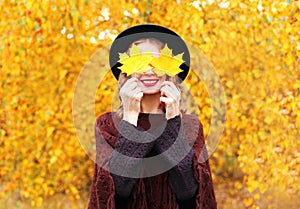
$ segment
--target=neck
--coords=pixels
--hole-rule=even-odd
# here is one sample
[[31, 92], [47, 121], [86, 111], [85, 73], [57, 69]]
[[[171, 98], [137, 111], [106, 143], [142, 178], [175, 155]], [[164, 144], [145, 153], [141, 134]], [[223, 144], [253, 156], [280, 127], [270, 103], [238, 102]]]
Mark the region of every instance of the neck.
[[160, 92], [159, 92], [155, 94], [144, 94], [141, 101], [141, 112], [144, 113], [163, 113], [163, 107], [161, 106], [160, 99]]

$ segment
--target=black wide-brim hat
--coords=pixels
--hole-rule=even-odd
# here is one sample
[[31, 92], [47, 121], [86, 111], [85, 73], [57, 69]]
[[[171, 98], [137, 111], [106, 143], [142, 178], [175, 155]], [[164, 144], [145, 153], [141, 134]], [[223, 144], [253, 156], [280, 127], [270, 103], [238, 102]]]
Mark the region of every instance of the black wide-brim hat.
[[137, 25], [129, 28], [120, 33], [116, 38], [112, 44], [110, 50], [109, 59], [110, 65], [112, 72], [117, 80], [120, 74], [121, 70], [117, 68], [123, 65], [118, 62], [119, 58], [119, 53], [123, 53], [127, 51], [131, 44], [136, 41], [143, 38], [154, 38], [168, 45], [168, 47], [172, 50], [173, 56], [184, 52], [183, 57], [184, 63], [180, 67], [183, 71], [178, 74], [179, 82], [182, 82], [186, 77], [188, 73], [190, 66], [190, 55], [187, 46], [182, 38], [178, 34], [171, 30], [165, 27], [159, 25], [151, 24], [140, 24], [142, 25]]

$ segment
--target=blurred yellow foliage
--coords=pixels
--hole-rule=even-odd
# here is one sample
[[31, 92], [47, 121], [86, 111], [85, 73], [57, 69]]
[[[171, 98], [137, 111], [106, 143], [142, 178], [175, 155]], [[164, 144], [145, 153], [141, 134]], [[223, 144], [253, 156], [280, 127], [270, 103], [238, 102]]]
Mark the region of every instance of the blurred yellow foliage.
[[[117, 34], [130, 26], [142, 23], [156, 23], [173, 29], [188, 42], [201, 49], [220, 76], [226, 95], [226, 114], [225, 129], [217, 149], [211, 159], [211, 163], [215, 184], [233, 181], [237, 192], [245, 188], [250, 194], [241, 201], [248, 208], [258, 208], [263, 193], [279, 194], [286, 191], [293, 199], [299, 194], [300, 158], [300, 52], [299, 48], [300, 2], [288, 0], [262, 1], [258, 0], [244, 1], [224, 1], [156, 0], [126, 1], [122, 0], [32, 1], [1, 0], [0, 5], [1, 18], [0, 23], [0, 79], [1, 83], [0, 94], [0, 180], [3, 187], [2, 197], [12, 191], [17, 191], [21, 198], [30, 199], [32, 207], [41, 205], [44, 199], [57, 193], [66, 193], [73, 199], [80, 199], [80, 191], [89, 191], [94, 168], [93, 164], [79, 142], [72, 122], [72, 96], [77, 77], [90, 56], [99, 48], [109, 45]], [[188, 108], [191, 112], [198, 112], [207, 136], [212, 112], [209, 96], [204, 85], [195, 73], [191, 72], [185, 82], [197, 106]], [[117, 83], [111, 74], [107, 74], [105, 80], [111, 81], [100, 83], [96, 99], [96, 116], [110, 109]], [[88, 129], [87, 124], [82, 120], [82, 130]], [[108, 65], [100, 61], [96, 65], [101, 66]]]

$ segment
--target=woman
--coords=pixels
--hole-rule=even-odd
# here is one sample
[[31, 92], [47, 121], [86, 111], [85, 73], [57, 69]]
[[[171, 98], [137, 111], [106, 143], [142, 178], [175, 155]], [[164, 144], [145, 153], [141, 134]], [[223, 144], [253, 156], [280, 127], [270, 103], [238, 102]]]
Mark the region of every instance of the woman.
[[[189, 66], [189, 52], [183, 40], [174, 32], [166, 28], [156, 25], [144, 24], [127, 29], [118, 36], [111, 47], [110, 58], [113, 73], [119, 82], [119, 93], [121, 101], [121, 108], [116, 112], [106, 113], [97, 118], [95, 129], [96, 145], [96, 163], [89, 204], [90, 209], [97, 208], [151, 209], [162, 208], [178, 209], [195, 208], [217, 208], [209, 164], [203, 138], [203, 129], [198, 117], [189, 114], [185, 114], [181, 107], [181, 97], [180, 84], [187, 74]], [[108, 156], [103, 147], [103, 140], [116, 150]], [[106, 158], [105, 163], [100, 164], [100, 158]], [[173, 56], [174, 52], [183, 52], [177, 56]], [[143, 159], [153, 157], [148, 161]]]

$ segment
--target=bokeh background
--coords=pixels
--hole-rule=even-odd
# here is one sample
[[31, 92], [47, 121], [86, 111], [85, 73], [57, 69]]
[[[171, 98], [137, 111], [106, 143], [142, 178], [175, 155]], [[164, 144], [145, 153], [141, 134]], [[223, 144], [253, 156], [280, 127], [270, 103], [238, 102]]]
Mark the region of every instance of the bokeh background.
[[[205, 55], [219, 76], [226, 96], [226, 114], [225, 129], [217, 147], [210, 159], [219, 208], [298, 208], [300, 192], [300, 9], [300, 0], [274, 0], [270, 1], [254, 0], [237, 1], [215, 0], [113, 0], [77, 0], [73, 1], [59, 0], [0, 0], [0, 85], [0, 208], [87, 208], [89, 191], [93, 175], [94, 163], [80, 142], [75, 130], [72, 117], [72, 100], [77, 78], [84, 66], [92, 66], [107, 67], [101, 58], [107, 56], [107, 51], [96, 52], [101, 48], [109, 46], [118, 33], [131, 26], [142, 23], [153, 23], [163, 25], [175, 31]], [[210, 128], [211, 102], [201, 78], [191, 71], [185, 82], [197, 104], [200, 119], [204, 125], [206, 137]], [[114, 90], [117, 83], [109, 72], [105, 78], [106, 82], [99, 84], [95, 102], [95, 116], [111, 110]], [[99, 56], [91, 65], [89, 59], [97, 52]], [[82, 129], [89, 129], [86, 122], [82, 120]]]

